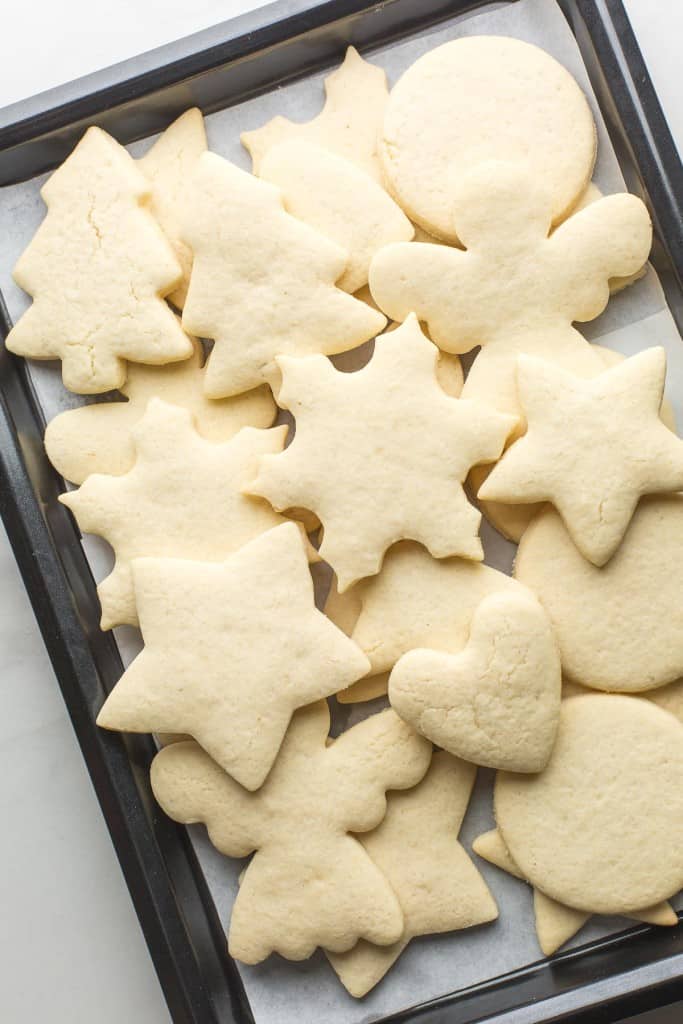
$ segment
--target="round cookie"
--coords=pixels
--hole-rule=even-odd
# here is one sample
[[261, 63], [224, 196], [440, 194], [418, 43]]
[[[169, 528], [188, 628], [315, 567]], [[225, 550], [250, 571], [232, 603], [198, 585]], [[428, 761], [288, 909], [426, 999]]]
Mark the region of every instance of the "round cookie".
[[508, 851], [524, 878], [546, 896], [578, 911], [606, 914], [628, 914], [666, 901], [683, 886], [683, 752], [681, 725], [672, 716], [646, 701], [619, 695], [592, 694], [563, 701], [557, 739], [549, 765], [535, 777], [498, 773], [494, 800], [497, 825]]
[[587, 100], [572, 76], [553, 57], [534, 45], [510, 37], [476, 36], [454, 40], [427, 52], [408, 69], [393, 88], [386, 109], [379, 154], [388, 188], [408, 215], [429, 233], [449, 241], [458, 240], [451, 214], [451, 197], [459, 179], [483, 161], [496, 160], [525, 164], [552, 194], [554, 223], [571, 208], [590, 180], [596, 152], [596, 130]]
[[[508, 540], [518, 543], [530, 522], [539, 511], [543, 503], [523, 504], [514, 505], [502, 502], [487, 501], [478, 498], [477, 503], [489, 523]], [[621, 353], [597, 344], [592, 344], [591, 348], [604, 364], [605, 368], [609, 368], [623, 361], [625, 356]], [[475, 496], [493, 468], [493, 465], [481, 465], [472, 468], [468, 478], [468, 482]], [[669, 429], [676, 433], [675, 418], [671, 404], [665, 398], [662, 404], [660, 414], [662, 420]]]
[[647, 691], [674, 681], [683, 675], [683, 607], [679, 594], [683, 563], [683, 495], [642, 498], [620, 547], [608, 564], [598, 569], [583, 558], [574, 545], [558, 513], [546, 505], [523, 534], [515, 562], [514, 577], [534, 591], [553, 622], [559, 646], [563, 670], [568, 679], [599, 690], [629, 692]]

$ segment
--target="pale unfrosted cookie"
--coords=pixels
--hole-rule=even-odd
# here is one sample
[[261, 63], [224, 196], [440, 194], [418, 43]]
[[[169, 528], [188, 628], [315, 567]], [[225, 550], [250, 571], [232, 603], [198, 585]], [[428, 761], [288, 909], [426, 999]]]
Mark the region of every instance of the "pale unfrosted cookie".
[[267, 503], [242, 493], [242, 489], [255, 471], [262, 453], [283, 450], [288, 428], [282, 426], [267, 430], [244, 428], [226, 443], [208, 442], [197, 434], [189, 411], [152, 398], [145, 414], [131, 432], [136, 456], [133, 466], [123, 476], [91, 475], [79, 489], [61, 495], [59, 500], [73, 511], [81, 530], [101, 536], [111, 544], [116, 557], [114, 569], [97, 587], [102, 609], [101, 628], [107, 629], [122, 623], [138, 624], [131, 563], [137, 557], [180, 558], [220, 562], [246, 542], [285, 521]]
[[570, 209], [591, 178], [596, 148], [596, 134], [592, 114], [582, 91], [566, 69], [541, 48], [511, 37], [474, 36], [453, 40], [426, 53], [407, 70], [392, 89], [383, 124], [380, 153], [387, 184], [409, 216], [430, 233], [451, 241], [463, 236], [452, 206], [453, 190], [468, 173], [484, 161], [499, 160], [520, 163], [548, 192], [550, 221], [556, 221]]
[[415, 786], [430, 765], [431, 747], [388, 710], [367, 719], [328, 743], [329, 711], [322, 701], [296, 712], [270, 774], [259, 792], [247, 793], [194, 743], [176, 743], [159, 752], [152, 766], [151, 780], [155, 796], [169, 816], [182, 823], [205, 822], [213, 845], [224, 854], [241, 858], [256, 850], [243, 876], [232, 912], [229, 931], [230, 954], [245, 963], [258, 963], [274, 951], [292, 960], [304, 960], [319, 946], [342, 953], [361, 939], [387, 944], [399, 941], [405, 924], [399, 902], [388, 881], [352, 833], [374, 829], [386, 812], [385, 790]]
[[418, 785], [405, 792], [391, 794], [388, 798], [386, 815], [378, 827], [362, 837], [362, 843], [371, 858], [392, 886], [404, 916], [404, 931], [398, 942], [384, 948], [362, 940], [346, 953], [327, 953], [331, 965], [351, 995], [361, 998], [377, 984], [398, 958], [410, 940], [419, 935], [459, 930], [494, 920], [498, 915], [496, 903], [485, 882], [457, 838], [466, 811], [476, 774], [473, 766], [444, 752], [434, 754], [428, 773]]
[[589, 379], [581, 378], [547, 362], [520, 355], [517, 367], [518, 394], [527, 420], [527, 432], [506, 451], [477, 493], [484, 499], [524, 504], [549, 500], [559, 512], [579, 552], [596, 566], [604, 565], [619, 547], [640, 498], [646, 494], [678, 491], [683, 487], [683, 443], [659, 419], [666, 372], [666, 354], [663, 348], [650, 348]]
[[[579, 197], [577, 201], [569, 212], [569, 215], [578, 212], [591, 204], [603, 198], [603, 193], [594, 182], [590, 182], [586, 187]], [[647, 271], [647, 264], [644, 264], [642, 268], [634, 273], [626, 276], [609, 278], [609, 291], [613, 295], [621, 291], [643, 277]]]
[[215, 154], [206, 152], [199, 160], [183, 214], [183, 238], [193, 249], [194, 259], [190, 284], [183, 312], [183, 324], [191, 333], [216, 341], [205, 370], [205, 394], [214, 398], [234, 395], [265, 383], [278, 384], [275, 357], [284, 354], [301, 356], [315, 352], [334, 354], [362, 345], [386, 325], [384, 316], [334, 286], [346, 268], [347, 252], [285, 211], [279, 189], [255, 178]]
[[[340, 594], [337, 588], [336, 579], [333, 578], [324, 606], [324, 612], [345, 634], [351, 636], [361, 611], [360, 589], [362, 584], [357, 585]], [[336, 700], [343, 704], [363, 702], [383, 696], [387, 693], [389, 673], [383, 672], [362, 679], [336, 694]]]
[[382, 175], [378, 153], [378, 135], [382, 124], [388, 96], [386, 75], [383, 69], [365, 61], [353, 47], [348, 47], [342, 64], [324, 80], [326, 98], [323, 110], [311, 122], [295, 123], [281, 116], [276, 117], [259, 129], [241, 133], [241, 141], [252, 157], [254, 174], [260, 174], [262, 162], [271, 148], [285, 141], [293, 139], [314, 143], [350, 161], [381, 183]]
[[47, 426], [44, 439], [46, 451], [52, 464], [66, 480], [80, 485], [93, 472], [119, 476], [131, 469], [135, 461], [135, 448], [132, 431], [143, 415], [151, 398], [157, 397], [168, 403], [185, 408], [193, 415], [197, 431], [205, 439], [216, 442], [227, 441], [244, 426], [262, 428], [270, 425], [275, 417], [276, 407], [271, 391], [265, 385], [246, 394], [219, 400], [207, 399], [203, 389], [202, 348], [198, 341], [193, 341], [194, 351], [189, 359], [162, 367], [152, 367], [135, 364], [129, 364], [126, 382], [120, 389], [128, 401], [91, 404], [58, 414]]
[[475, 842], [474, 850], [504, 868], [505, 857], [500, 854], [501, 842], [515, 867], [514, 873], [530, 882], [536, 891], [537, 928], [544, 952], [550, 953], [577, 931], [590, 914], [620, 914], [659, 924], [675, 924], [678, 919], [666, 901], [683, 886], [683, 733], [679, 722], [649, 702], [620, 695], [595, 694], [567, 699], [562, 704], [557, 740], [548, 766], [536, 777], [499, 773], [496, 779], [494, 801], [499, 840], [488, 835]]
[[401, 717], [438, 746], [472, 763], [517, 772], [538, 772], [548, 764], [559, 720], [561, 681], [559, 654], [548, 618], [537, 601], [527, 594], [500, 592], [485, 597], [473, 612], [467, 645], [456, 655], [429, 649], [414, 649], [401, 657], [390, 674], [388, 690], [390, 703]]
[[599, 690], [633, 692], [649, 690], [675, 680], [683, 675], [683, 607], [679, 598], [679, 580], [683, 571], [683, 496], [671, 496], [642, 498], [617, 553], [602, 569], [587, 562], [576, 548], [558, 513], [547, 506], [524, 532], [515, 561], [515, 577], [534, 591], [550, 616], [558, 640], [563, 670], [569, 679]]
[[409, 241], [415, 233], [412, 224], [381, 186], [349, 161], [320, 146], [292, 139], [271, 148], [260, 165], [259, 177], [280, 188], [287, 211], [342, 247], [348, 254], [347, 267], [337, 283], [339, 288], [352, 293], [367, 284], [371, 259], [381, 247], [392, 242]]
[[503, 411], [519, 413], [515, 376], [517, 354], [524, 353], [551, 360], [581, 376], [594, 376], [600, 363], [584, 338], [572, 326], [572, 321], [590, 321], [602, 312], [609, 298], [608, 278], [638, 270], [648, 257], [653, 232], [645, 205], [635, 195], [619, 194], [606, 197], [570, 217], [550, 235], [551, 197], [534, 178], [514, 165], [487, 162], [464, 179], [453, 194], [452, 208], [466, 250], [422, 243], [398, 243], [384, 247], [372, 260], [369, 282], [374, 300], [392, 319], [403, 320], [411, 311], [427, 323], [432, 339], [441, 349], [462, 353], [482, 345], [465, 382], [463, 396], [483, 399]]
[[181, 239], [181, 213], [185, 200], [185, 195], [200, 156], [208, 148], [202, 112], [196, 107], [186, 111], [165, 130], [146, 154], [138, 162], [138, 166], [151, 184], [151, 195], [150, 208], [172, 246], [182, 269], [182, 279], [180, 285], [167, 297], [175, 306], [182, 310], [187, 292], [192, 264], [192, 251]]
[[283, 379], [277, 401], [294, 414], [297, 429], [292, 443], [278, 458], [263, 457], [250, 492], [267, 498], [279, 510], [299, 506], [311, 509], [322, 521], [324, 534], [319, 554], [333, 566], [341, 592], [360, 578], [378, 572], [388, 546], [406, 537], [423, 543], [436, 559], [456, 554], [480, 560], [484, 555], [478, 535], [480, 515], [466, 498], [461, 484], [473, 464], [498, 458], [515, 419], [446, 395], [436, 379], [437, 349], [422, 333], [413, 316], [400, 329], [377, 339], [372, 360], [356, 373], [340, 373], [324, 356], [277, 360]]
[[248, 790], [260, 787], [272, 766], [294, 710], [337, 691], [367, 673], [369, 663], [361, 651], [314, 606], [313, 586], [300, 530], [289, 522], [260, 535], [220, 563], [161, 558], [137, 558], [132, 565], [136, 604], [145, 645], [109, 695], [96, 721], [104, 728], [134, 732], [180, 732], [193, 736], [218, 764]]
[[[541, 508], [541, 504], [531, 503], [523, 505], [484, 500], [478, 496], [477, 502], [487, 520], [505, 537], [515, 543], [519, 542], [524, 531]], [[590, 346], [602, 365], [594, 367], [596, 373], [619, 364], [624, 358], [623, 354], [600, 345], [594, 344]], [[477, 494], [493, 468], [491, 465], [474, 467], [470, 472], [468, 482], [473, 493]], [[676, 423], [673, 409], [668, 400], [664, 397], [659, 412], [661, 421], [671, 431], [676, 432]]]
[[[683, 679], [678, 679], [673, 682], [637, 695], [642, 699], [646, 699], [672, 714], [683, 724]], [[562, 698], [566, 699], [573, 696], [582, 695], [593, 692], [589, 687], [564, 679], [562, 687]], [[365, 680], [361, 680], [349, 689], [353, 690], [356, 686], [362, 686]]]
[[61, 358], [64, 385], [72, 391], [84, 394], [103, 392], [120, 387], [126, 379], [126, 360], [159, 365], [190, 357], [192, 344], [163, 298], [176, 287], [181, 277], [181, 268], [170, 245], [149, 210], [150, 185], [124, 148], [99, 128], [90, 127], [66, 161], [52, 175], [40, 190], [49, 212], [13, 270], [16, 283], [33, 297], [33, 303], [7, 335], [6, 346], [11, 352], [39, 360]]

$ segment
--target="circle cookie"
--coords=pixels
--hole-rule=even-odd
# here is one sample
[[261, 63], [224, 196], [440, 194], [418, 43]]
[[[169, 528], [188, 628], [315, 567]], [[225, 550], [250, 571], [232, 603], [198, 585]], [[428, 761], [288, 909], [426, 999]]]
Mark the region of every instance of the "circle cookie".
[[524, 164], [541, 180], [552, 198], [553, 222], [558, 221], [571, 208], [590, 180], [596, 152], [596, 133], [592, 114], [583, 92], [566, 69], [542, 49], [518, 39], [494, 36], [474, 36], [453, 40], [426, 53], [406, 71], [390, 93], [380, 144], [380, 156], [388, 188], [408, 215], [424, 229], [442, 239], [457, 241], [451, 213], [451, 199], [460, 179], [486, 160], [500, 160]]
[[647, 701], [618, 695], [592, 694], [563, 701], [556, 744], [546, 770], [532, 777], [499, 772], [495, 788], [496, 824], [519, 871], [538, 891], [567, 906], [590, 913], [627, 914], [665, 901], [683, 887], [683, 734], [679, 721]]
[[599, 690], [630, 692], [646, 691], [683, 677], [683, 605], [680, 600], [680, 580], [683, 573], [683, 495], [642, 498], [619, 549], [606, 566], [598, 568], [584, 559], [574, 545], [558, 513], [547, 505], [523, 534], [515, 562], [515, 577], [535, 592], [554, 624], [564, 674], [571, 680]]

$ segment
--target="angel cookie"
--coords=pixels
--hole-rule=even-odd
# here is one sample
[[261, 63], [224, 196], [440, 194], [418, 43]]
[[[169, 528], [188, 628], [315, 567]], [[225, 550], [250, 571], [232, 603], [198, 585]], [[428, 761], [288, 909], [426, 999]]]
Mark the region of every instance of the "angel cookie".
[[461, 353], [482, 346], [463, 388], [463, 397], [483, 399], [499, 410], [520, 414], [515, 377], [517, 356], [522, 353], [545, 358], [580, 376], [593, 377], [603, 367], [589, 344], [573, 327], [571, 322], [592, 320], [604, 310], [609, 298], [609, 278], [636, 272], [648, 258], [652, 235], [649, 215], [640, 198], [626, 194], [608, 195], [571, 216], [549, 235], [552, 218], [551, 196], [530, 173], [514, 165], [487, 162], [471, 173], [452, 194], [453, 217], [466, 250], [423, 243], [400, 243], [384, 247], [374, 258], [370, 270], [370, 289], [377, 303], [392, 319], [403, 320], [411, 311], [427, 323], [433, 342], [446, 351]]
[[405, 927], [399, 899], [381, 870], [354, 835], [374, 828], [386, 814], [385, 790], [407, 788], [419, 782], [429, 765], [432, 749], [390, 710], [370, 717], [332, 741], [328, 740], [329, 713], [325, 702], [315, 703], [295, 713], [270, 776], [257, 793], [245, 792], [195, 742], [172, 743], [156, 756], [150, 777], [155, 796], [170, 818], [183, 823], [204, 822], [214, 847], [227, 856], [243, 857], [256, 850], [245, 872], [232, 911], [229, 932], [230, 954], [245, 963], [257, 964], [274, 951], [292, 960], [306, 959], [319, 946], [342, 954], [360, 939], [386, 945], [400, 941]]
[[550, 501], [558, 509], [574, 543], [585, 558], [599, 567], [609, 560], [620, 545], [641, 495], [651, 493], [672, 492], [683, 488], [683, 442], [663, 424], [660, 415], [666, 368], [665, 349], [652, 347], [587, 380], [547, 362], [520, 355], [517, 367], [518, 392], [528, 425], [526, 434], [509, 448], [477, 493], [483, 499], [516, 503]]
[[136, 454], [133, 430], [144, 414], [150, 399], [155, 398], [186, 409], [192, 414], [198, 434], [210, 442], [228, 441], [244, 426], [267, 428], [276, 416], [276, 406], [270, 390], [265, 385], [240, 396], [217, 400], [206, 398], [203, 385], [204, 378], [202, 345], [194, 339], [193, 354], [189, 359], [162, 367], [153, 367], [136, 364], [129, 364], [126, 382], [120, 389], [126, 402], [100, 402], [59, 413], [47, 426], [44, 439], [46, 451], [52, 464], [65, 479], [79, 485], [92, 473], [120, 475], [129, 471], [134, 465]]
[[592, 914], [620, 915], [655, 924], [675, 925], [678, 917], [667, 902], [683, 885], [683, 729], [675, 717], [646, 701], [619, 695], [593, 694], [570, 698], [562, 703], [557, 741], [547, 768], [535, 777], [501, 773], [496, 778], [494, 800], [497, 831], [481, 836], [474, 844], [475, 852], [533, 885], [537, 932], [542, 951], [549, 955], [578, 931]]
[[205, 153], [198, 162], [183, 217], [183, 239], [192, 249], [194, 258], [189, 288], [183, 310], [183, 326], [193, 334], [215, 340], [205, 373], [205, 390], [208, 397], [217, 398], [238, 394], [264, 384], [279, 385], [275, 358], [280, 355], [333, 354], [357, 347], [370, 339], [386, 325], [385, 316], [334, 286], [346, 269], [347, 252], [285, 211], [279, 189], [255, 178], [213, 153]]
[[97, 586], [102, 609], [101, 626], [104, 630], [123, 623], [138, 624], [131, 566], [134, 559], [143, 556], [186, 558], [219, 562], [244, 543], [284, 521], [266, 502], [241, 494], [241, 487], [255, 470], [261, 453], [283, 450], [287, 428], [283, 426], [264, 431], [245, 428], [229, 441], [219, 444], [203, 440], [195, 430], [190, 411], [153, 399], [141, 421], [132, 429], [132, 442], [136, 453], [133, 466], [122, 476], [90, 475], [80, 489], [63, 494], [59, 500], [72, 510], [82, 530], [104, 537], [111, 545], [117, 558], [112, 573]]
[[480, 515], [465, 498], [462, 483], [472, 465], [497, 459], [515, 422], [514, 418], [446, 395], [436, 378], [437, 348], [424, 337], [414, 316], [402, 328], [377, 339], [372, 360], [356, 373], [340, 373], [323, 356], [277, 360], [284, 379], [277, 400], [296, 417], [295, 441], [277, 458], [262, 458], [258, 475], [248, 492], [268, 498], [277, 508], [305, 507], [316, 513], [324, 526], [320, 555], [333, 566], [341, 592], [360, 578], [378, 572], [387, 547], [406, 537], [423, 543], [436, 559], [456, 554], [478, 560], [484, 556], [478, 534]]
[[159, 365], [190, 357], [193, 345], [164, 299], [179, 283], [183, 273], [171, 246], [149, 210], [150, 185], [126, 150], [99, 128], [90, 127], [66, 161], [52, 175], [40, 190], [49, 212], [16, 265], [13, 278], [34, 300], [6, 337], [6, 347], [12, 352], [39, 360], [61, 358], [63, 382], [68, 389], [85, 395], [119, 388], [126, 380], [126, 360]]
[[389, 794], [385, 818], [373, 831], [362, 835], [361, 842], [373, 862], [382, 872], [396, 894], [404, 916], [404, 928], [400, 939], [392, 945], [380, 946], [363, 939], [346, 953], [327, 953], [330, 962], [345, 987], [354, 997], [362, 997], [381, 980], [411, 940], [419, 935], [459, 930], [494, 920], [498, 915], [497, 906], [484, 880], [457, 839], [477, 774], [474, 766], [442, 752], [435, 753], [426, 776], [413, 789]]

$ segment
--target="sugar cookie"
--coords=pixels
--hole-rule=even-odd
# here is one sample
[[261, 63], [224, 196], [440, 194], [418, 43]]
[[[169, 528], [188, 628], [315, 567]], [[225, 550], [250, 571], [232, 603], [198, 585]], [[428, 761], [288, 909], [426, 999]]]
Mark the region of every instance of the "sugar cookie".
[[317, 609], [300, 530], [292, 523], [285, 523], [250, 541], [222, 563], [156, 558], [136, 559], [132, 566], [136, 603], [145, 645], [109, 695], [96, 721], [105, 728], [136, 732], [183, 732], [194, 737], [219, 765], [247, 789], [257, 789], [269, 773], [294, 709], [333, 693], [367, 673], [368, 661], [358, 648]]
[[[324, 606], [324, 612], [336, 626], [350, 637], [361, 612], [361, 603], [359, 591], [363, 584], [357, 585], [340, 594], [337, 588], [336, 581], [333, 577]], [[367, 701], [386, 695], [389, 675], [388, 671], [363, 678], [336, 694], [337, 701], [342, 704], [350, 704]]]
[[404, 931], [399, 941], [383, 948], [362, 940], [346, 953], [328, 953], [328, 958], [338, 976], [352, 996], [362, 997], [380, 981], [412, 938], [419, 935], [459, 930], [494, 920], [498, 915], [497, 906], [484, 880], [457, 839], [475, 779], [476, 768], [441, 751], [434, 755], [428, 773], [418, 785], [407, 791], [388, 795], [386, 816], [373, 831], [362, 836], [361, 841], [373, 861], [388, 880], [397, 896], [404, 916]]
[[498, 36], [473, 36], [452, 40], [425, 53], [402, 76], [391, 91], [382, 129], [380, 155], [387, 184], [407, 214], [431, 234], [453, 242], [462, 237], [457, 219], [453, 219], [452, 196], [462, 178], [484, 161], [497, 160], [520, 163], [548, 192], [550, 221], [558, 221], [571, 207], [589, 182], [596, 153], [596, 129], [586, 98], [572, 76], [552, 56], [536, 46], [514, 38]]
[[572, 321], [590, 321], [602, 312], [609, 298], [608, 278], [636, 271], [646, 262], [653, 234], [646, 207], [636, 196], [625, 194], [609, 195], [572, 216], [549, 235], [551, 207], [549, 194], [516, 166], [488, 162], [464, 179], [453, 197], [454, 217], [467, 250], [421, 243], [398, 243], [384, 247], [372, 260], [369, 279], [372, 295], [382, 310], [394, 320], [403, 320], [411, 311], [427, 323], [432, 339], [440, 348], [461, 354], [482, 345], [465, 382], [463, 396], [487, 401], [499, 410], [519, 414], [515, 376], [517, 356], [522, 352], [552, 361], [581, 376], [593, 376], [600, 366], [589, 344], [572, 326]]
[[162, 750], [153, 761], [151, 780], [155, 796], [170, 818], [184, 823], [205, 822], [214, 847], [228, 856], [243, 857], [257, 850], [245, 871], [232, 911], [229, 932], [229, 953], [242, 962], [255, 964], [275, 951], [292, 960], [306, 959], [318, 945], [340, 953], [362, 939], [383, 944], [399, 941], [404, 925], [400, 904], [388, 881], [352, 834], [375, 828], [386, 812], [385, 790], [415, 786], [429, 766], [432, 749], [389, 709], [363, 721], [327, 745], [330, 712], [322, 701], [296, 712], [270, 774], [259, 792], [247, 793], [194, 743], [176, 743]]
[[597, 568], [583, 558], [574, 545], [558, 513], [547, 505], [523, 534], [515, 561], [515, 576], [537, 595], [553, 623], [560, 650], [563, 671], [569, 679], [599, 690], [633, 692], [653, 689], [683, 677], [683, 608], [678, 598], [678, 581], [683, 570], [683, 495], [642, 498], [618, 551], [604, 567]]
[[171, 246], [149, 211], [150, 185], [124, 148], [99, 128], [90, 127], [66, 161], [51, 176], [40, 191], [49, 212], [14, 268], [14, 279], [34, 300], [6, 337], [6, 348], [13, 353], [40, 360], [61, 358], [63, 383], [70, 390], [85, 395], [120, 388], [126, 377], [126, 360], [158, 365], [188, 358], [192, 353], [192, 344], [163, 298], [177, 286], [182, 272]]
[[401, 657], [391, 672], [388, 689], [389, 701], [398, 714], [421, 734], [445, 750], [475, 764], [517, 772], [537, 772], [544, 768], [550, 756], [558, 726], [561, 692], [559, 652], [547, 618], [538, 602], [525, 594], [503, 592], [486, 596], [473, 612], [468, 642], [458, 654], [416, 648]]
[[192, 264], [192, 251], [181, 239], [181, 214], [185, 193], [196, 167], [197, 160], [207, 148], [207, 142], [203, 116], [197, 107], [186, 111], [167, 128], [143, 157], [136, 162], [151, 185], [150, 209], [172, 246], [182, 269], [182, 279], [180, 285], [167, 297], [177, 308], [182, 309], [187, 292]]
[[131, 470], [121, 476], [91, 475], [79, 489], [60, 495], [60, 501], [72, 510], [82, 530], [103, 537], [112, 545], [116, 558], [114, 569], [97, 587], [102, 609], [101, 629], [125, 623], [138, 624], [131, 564], [137, 557], [167, 557], [220, 562], [246, 542], [285, 521], [267, 503], [243, 494], [241, 488], [255, 471], [260, 454], [282, 450], [288, 429], [284, 426], [265, 431], [245, 428], [227, 442], [218, 444], [204, 440], [196, 431], [189, 411], [152, 398], [143, 417], [131, 432], [136, 458]]
[[349, 161], [319, 146], [293, 139], [271, 148], [261, 163], [258, 176], [281, 189], [286, 211], [306, 223], [337, 244], [349, 254], [346, 268], [336, 286], [352, 294], [367, 284], [371, 259], [381, 247], [392, 242], [409, 241], [415, 233], [412, 224], [381, 186]]
[[322, 355], [299, 359], [277, 359], [283, 378], [277, 401], [294, 414], [297, 429], [292, 444], [277, 458], [264, 457], [249, 492], [265, 497], [280, 509], [299, 506], [311, 509], [321, 520], [324, 532], [319, 554], [334, 568], [340, 592], [360, 578], [378, 572], [385, 550], [396, 541], [409, 537], [424, 544], [436, 559], [456, 554], [475, 559], [484, 557], [478, 534], [480, 515], [466, 499], [461, 484], [473, 464], [498, 458], [515, 421], [508, 417], [446, 395], [436, 379], [437, 348], [424, 336], [413, 316], [400, 329], [377, 339], [372, 360], [357, 373], [341, 373]]
[[228, 399], [212, 400], [204, 395], [202, 366], [203, 354], [200, 343], [193, 340], [194, 352], [189, 359], [162, 367], [152, 367], [136, 364], [129, 364], [126, 382], [120, 389], [127, 402], [104, 402], [83, 406], [58, 414], [47, 426], [44, 439], [46, 451], [52, 464], [65, 479], [79, 485], [92, 473], [120, 475], [129, 471], [135, 462], [135, 449], [132, 431], [143, 415], [151, 398], [156, 397], [168, 403], [186, 408], [193, 415], [197, 432], [207, 440], [216, 442], [227, 441], [245, 426], [260, 428], [269, 427], [276, 415], [276, 406], [269, 388], [264, 385], [245, 394]]
[[619, 547], [640, 498], [646, 494], [673, 492], [683, 488], [683, 442], [663, 425], [660, 416], [666, 369], [666, 352], [659, 346], [641, 352], [590, 379], [582, 379], [551, 363], [519, 355], [517, 369], [518, 394], [527, 420], [527, 432], [508, 449], [479, 490], [482, 499], [518, 503], [550, 501], [560, 513], [574, 543], [586, 559], [599, 566], [604, 565]]
[[346, 51], [343, 63], [325, 79], [324, 87], [326, 96], [324, 108], [318, 116], [306, 123], [296, 123], [278, 115], [261, 128], [241, 133], [241, 141], [252, 157], [254, 174], [260, 175], [263, 159], [272, 147], [285, 141], [295, 139], [316, 144], [348, 160], [381, 184], [382, 176], [378, 153], [378, 138], [388, 98], [386, 75], [383, 69], [365, 61], [351, 45]]
[[[590, 914], [619, 914], [660, 924], [676, 924], [678, 919], [666, 901], [683, 886], [683, 756], [681, 725], [673, 717], [646, 701], [620, 695], [592, 694], [563, 700], [557, 740], [548, 766], [537, 776], [523, 776], [500, 772], [496, 778], [494, 801], [498, 835], [519, 875], [534, 885], [538, 932], [545, 952], [549, 953], [578, 930]], [[484, 856], [495, 844], [489, 836], [475, 842], [474, 850]]]
[[205, 371], [205, 393], [212, 398], [231, 396], [268, 382], [277, 387], [275, 356], [286, 354], [302, 356], [314, 352], [333, 354], [359, 346], [380, 331], [386, 323], [384, 316], [334, 286], [346, 267], [346, 252], [305, 224], [286, 213], [279, 189], [246, 173], [215, 154], [206, 152], [199, 160], [183, 217], [183, 239], [193, 248], [194, 260], [189, 289], [183, 311], [183, 325], [193, 334], [216, 341]]

